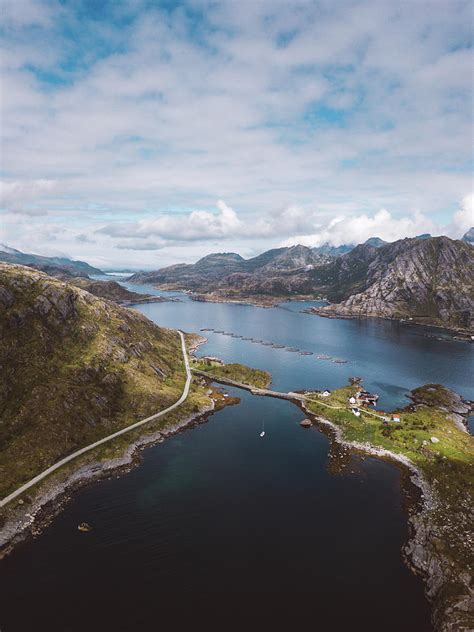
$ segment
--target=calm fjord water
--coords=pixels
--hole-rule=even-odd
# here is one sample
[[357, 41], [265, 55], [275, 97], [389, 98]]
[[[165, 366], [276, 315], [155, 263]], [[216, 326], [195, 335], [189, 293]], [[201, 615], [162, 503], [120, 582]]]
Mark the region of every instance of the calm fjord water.
[[[421, 582], [402, 564], [401, 547], [408, 534], [400, 487], [400, 471], [392, 465], [372, 458], [329, 458], [329, 440], [315, 429], [304, 430], [297, 423], [304, 417], [299, 409], [288, 402], [232, 391], [242, 402], [216, 414], [206, 424], [187, 431], [143, 452], [143, 463], [129, 474], [82, 488], [38, 540], [27, 543], [0, 564], [1, 601], [0, 628], [3, 632], [30, 630], [158, 630], [161, 618], [170, 605], [193, 616], [194, 624], [205, 623], [196, 608], [199, 603], [215, 614], [224, 611], [223, 629], [238, 615], [253, 617], [256, 603], [265, 604], [265, 628], [281, 623], [281, 607], [292, 613], [293, 623], [308, 623], [322, 630], [432, 630]], [[193, 302], [185, 298], [183, 302], [141, 305], [141, 312], [162, 325], [196, 331], [203, 327], [212, 327], [347, 360], [347, 364], [336, 364], [211, 333], [208, 342], [199, 351], [271, 370], [276, 389], [335, 387], [352, 375], [364, 376], [366, 386], [380, 393], [382, 406], [404, 405], [406, 390], [429, 381], [442, 382], [473, 398], [469, 378], [472, 368], [472, 345], [423, 337], [423, 332], [386, 323], [328, 320], [300, 313], [302, 303], [294, 303], [273, 309]], [[80, 534], [76, 525], [84, 519], [94, 526], [92, 533]], [[265, 439], [258, 436], [265, 418]], [[335, 471], [335, 461], [344, 467]]]

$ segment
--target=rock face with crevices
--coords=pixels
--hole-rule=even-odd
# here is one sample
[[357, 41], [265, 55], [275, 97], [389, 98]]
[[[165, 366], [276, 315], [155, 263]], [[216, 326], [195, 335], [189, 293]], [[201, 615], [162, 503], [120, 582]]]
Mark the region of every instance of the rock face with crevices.
[[166, 407], [178, 399], [181, 394], [185, 378], [180, 340], [177, 332], [158, 327], [138, 312], [120, 307], [109, 301], [104, 301], [83, 290], [28, 267], [0, 262], [0, 498], [65, 455], [114, 431]]
[[470, 331], [474, 324], [474, 250], [469, 242], [420, 234], [419, 237], [386, 243], [379, 239], [370, 239], [339, 256], [326, 255], [314, 249], [299, 245], [288, 248], [274, 249], [247, 260], [234, 253], [220, 253], [208, 255], [193, 265], [185, 264], [174, 265], [157, 271], [137, 273], [130, 278], [132, 282], [153, 283], [164, 289], [192, 290], [203, 300], [248, 300], [265, 304], [272, 297], [282, 300], [290, 297], [326, 298], [334, 304], [321, 308], [314, 308], [314, 313], [331, 317], [359, 317], [408, 318], [420, 323], [436, 325], [458, 330]]
[[471, 331], [474, 327], [474, 251], [470, 245], [464, 242], [443, 237], [425, 239], [405, 239], [379, 248], [368, 266], [365, 278], [361, 288], [339, 303], [314, 310], [318, 314], [327, 316], [407, 318], [424, 323]]

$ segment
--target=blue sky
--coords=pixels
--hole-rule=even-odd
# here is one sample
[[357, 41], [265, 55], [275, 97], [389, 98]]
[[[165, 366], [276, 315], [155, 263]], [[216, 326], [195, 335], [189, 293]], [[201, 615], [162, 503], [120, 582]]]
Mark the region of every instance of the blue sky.
[[247, 256], [277, 245], [358, 242], [375, 235], [391, 240], [426, 232], [459, 237], [472, 223], [472, 6], [471, 2], [373, 1], [192, 1], [2, 0], [1, 198], [0, 241], [23, 250], [85, 258], [99, 265], [155, 267], [179, 261], [191, 261], [213, 250], [236, 250]]

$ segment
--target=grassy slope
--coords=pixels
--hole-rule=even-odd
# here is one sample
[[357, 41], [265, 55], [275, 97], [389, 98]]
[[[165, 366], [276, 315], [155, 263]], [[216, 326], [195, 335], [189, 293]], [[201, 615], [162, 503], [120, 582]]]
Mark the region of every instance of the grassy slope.
[[24, 267], [1, 265], [0, 270], [0, 363], [2, 374], [0, 389], [0, 496], [5, 495], [22, 483], [72, 451], [168, 406], [180, 397], [185, 379], [180, 342], [176, 332], [158, 327], [136, 312], [114, 306], [46, 275]]
[[244, 384], [261, 388], [267, 387], [271, 382], [271, 374], [263, 370], [251, 368], [241, 364], [235, 363], [221, 365], [217, 363], [201, 360], [198, 358], [193, 360], [192, 367], [202, 371], [211, 373], [218, 378], [220, 377], [243, 383]]

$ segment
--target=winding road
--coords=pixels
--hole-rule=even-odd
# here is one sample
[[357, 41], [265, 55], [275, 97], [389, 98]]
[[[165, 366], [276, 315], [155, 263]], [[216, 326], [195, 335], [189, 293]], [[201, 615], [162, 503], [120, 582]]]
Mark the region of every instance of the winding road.
[[64, 465], [87, 452], [124, 434], [142, 426], [165, 415], [182, 404], [188, 397], [192, 377], [184, 336], [182, 332], [178, 330], [181, 341], [182, 350], [186, 371], [186, 382], [181, 396], [174, 404], [163, 410], [118, 431], [74, 452], [56, 463], [45, 470], [4, 498], [0, 502], [0, 508], [5, 506], [14, 499]]

